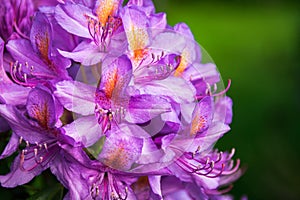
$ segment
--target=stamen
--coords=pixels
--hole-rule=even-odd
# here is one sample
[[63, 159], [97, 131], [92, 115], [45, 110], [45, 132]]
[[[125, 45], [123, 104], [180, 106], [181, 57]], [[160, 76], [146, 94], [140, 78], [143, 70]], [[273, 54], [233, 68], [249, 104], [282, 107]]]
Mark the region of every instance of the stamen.
[[194, 153], [195, 155], [199, 153], [201, 149], [201, 146], [199, 145]]
[[237, 159], [236, 162], [236, 164], [234, 168], [228, 171], [225, 171], [221, 174], [226, 175], [230, 175], [236, 172], [237, 171], [238, 171], [240, 164], [240, 159]]
[[232, 158], [234, 156], [235, 152], [235, 148], [232, 148], [231, 153], [227, 156], [230, 158]]
[[224, 95], [229, 89], [231, 85], [231, 79], [228, 79], [228, 84], [226, 88], [222, 91], [216, 94], [210, 94], [209, 89], [206, 89], [205, 93], [209, 95], [202, 95], [196, 96], [196, 99], [199, 100], [207, 96], [217, 97], [218, 96]]
[[34, 67], [32, 66], [29, 67], [29, 66], [28, 62], [25, 62], [24, 68], [21, 62], [20, 64], [19, 61], [15, 61], [14, 64], [12, 61], [10, 64], [10, 71], [13, 81], [20, 85], [27, 87], [34, 87], [36, 84], [47, 81], [48, 79], [52, 79], [56, 78], [56, 75], [54, 74], [46, 74], [34, 72]]
[[21, 145], [23, 140], [23, 139], [22, 135], [19, 139], [19, 145]]
[[22, 152], [20, 156], [20, 169], [23, 171], [27, 171], [28, 172], [35, 168], [36, 166], [37, 168], [38, 163], [36, 163], [31, 167], [27, 169], [24, 167], [25, 156], [26, 154], [26, 150], [22, 150]]
[[35, 147], [34, 150], [34, 155], [37, 156], [38, 151]]
[[226, 164], [222, 163], [221, 170], [219, 171], [220, 172], [215, 175], [211, 176], [206, 176], [209, 178], [215, 178], [223, 174], [221, 173], [224, 171], [225, 165]]
[[44, 147], [47, 152], [48, 150], [47, 143], [44, 143]]
[[100, 195], [99, 194], [99, 188], [100, 187], [96, 186], [96, 196]]
[[88, 23], [88, 30], [90, 35], [97, 46], [100, 47], [100, 51], [105, 52], [107, 51], [107, 44], [110, 42], [106, 40], [109, 39], [110, 39], [111, 35], [122, 25], [122, 23], [121, 19], [109, 16], [108, 20], [105, 25], [102, 26], [100, 22], [96, 19], [95, 19], [91, 17], [86, 14], [84, 15]]
[[216, 163], [220, 162], [222, 158], [223, 152], [221, 152], [217, 154], [218, 156], [215, 162]]

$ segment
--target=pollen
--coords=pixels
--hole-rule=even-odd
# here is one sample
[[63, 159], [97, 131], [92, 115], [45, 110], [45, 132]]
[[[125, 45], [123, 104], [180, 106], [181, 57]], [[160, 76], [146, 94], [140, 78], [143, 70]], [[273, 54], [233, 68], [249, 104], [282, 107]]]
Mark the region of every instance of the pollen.
[[180, 62], [174, 73], [174, 76], [177, 77], [182, 76], [183, 72], [185, 71], [188, 65], [188, 59], [187, 59], [189, 54], [188, 53], [186, 49], [185, 49], [182, 54], [181, 57]]
[[129, 158], [125, 148], [123, 144], [121, 143], [113, 149], [111, 151], [108, 157], [104, 159], [104, 163], [108, 166], [109, 166], [115, 169], [126, 169], [128, 164], [128, 162], [127, 162]]
[[134, 50], [133, 55], [133, 59], [138, 62], [142, 60], [145, 56], [147, 54], [147, 50], [145, 49], [136, 49], [138, 50]]
[[199, 132], [204, 129], [207, 123], [207, 121], [204, 116], [200, 115], [202, 116], [196, 115], [193, 119], [191, 124], [191, 128], [190, 135], [194, 135], [198, 133]]
[[130, 49], [133, 51], [138, 50], [145, 49], [146, 45], [147, 46], [149, 39], [147, 31], [145, 29], [139, 28], [135, 26], [132, 23], [130, 30], [127, 34]]
[[101, 0], [96, 10], [96, 13], [98, 17], [98, 19], [102, 27], [104, 27], [106, 24], [110, 16], [113, 16], [116, 11], [117, 11], [118, 7], [118, 0], [103, 0], [102, 2]]

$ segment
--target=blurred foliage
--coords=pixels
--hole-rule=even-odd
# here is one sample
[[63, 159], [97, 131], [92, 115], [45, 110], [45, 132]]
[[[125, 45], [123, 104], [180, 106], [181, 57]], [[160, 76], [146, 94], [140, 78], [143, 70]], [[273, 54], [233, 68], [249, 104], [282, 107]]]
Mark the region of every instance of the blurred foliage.
[[[278, 0], [251, 0], [246, 1], [240, 0], [213, 1], [187, 0], [155, 0], [157, 9], [167, 13], [168, 21], [171, 25], [181, 22], [188, 23], [196, 39], [209, 53], [217, 65], [224, 80], [232, 79], [233, 83], [228, 95], [234, 99], [234, 118], [231, 131], [218, 142], [217, 147], [224, 151], [236, 147], [236, 158], [241, 158], [243, 166], [247, 166], [247, 170], [243, 177], [235, 183], [234, 188], [231, 193], [238, 199], [245, 195], [250, 199], [299, 199], [300, 193], [298, 166], [300, 166], [300, 147], [298, 143], [300, 136], [299, 116], [300, 110], [300, 91], [297, 87], [300, 70], [298, 61], [300, 50], [300, 7], [297, 0], [282, 1]], [[56, 178], [47, 170], [27, 185], [12, 189], [0, 188], [1, 199], [43, 199], [60, 199], [65, 192], [62, 186], [56, 182]], [[2, 175], [9, 171], [9, 164], [13, 158], [0, 161], [0, 169]], [[0, 134], [0, 150], [2, 151], [7, 140], [7, 134]]]

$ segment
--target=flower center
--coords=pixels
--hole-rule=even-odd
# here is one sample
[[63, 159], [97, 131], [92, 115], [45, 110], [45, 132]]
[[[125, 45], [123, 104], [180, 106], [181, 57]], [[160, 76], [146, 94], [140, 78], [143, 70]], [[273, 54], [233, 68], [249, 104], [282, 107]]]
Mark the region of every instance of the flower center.
[[109, 16], [107, 20], [103, 25], [99, 20], [87, 15], [85, 15], [86, 18], [88, 22], [88, 29], [91, 36], [95, 44], [99, 47], [101, 51], [106, 52], [107, 50], [107, 46], [109, 45], [110, 41], [111, 38], [113, 34], [122, 24], [121, 18]]
[[[90, 189], [90, 193], [92, 197], [92, 198], [97, 199], [100, 195], [101, 199], [126, 200], [128, 196], [128, 187], [123, 185], [119, 180], [111, 174], [107, 172], [104, 172], [95, 177], [95, 182], [91, 185]], [[123, 190], [124, 187], [124, 192]]]

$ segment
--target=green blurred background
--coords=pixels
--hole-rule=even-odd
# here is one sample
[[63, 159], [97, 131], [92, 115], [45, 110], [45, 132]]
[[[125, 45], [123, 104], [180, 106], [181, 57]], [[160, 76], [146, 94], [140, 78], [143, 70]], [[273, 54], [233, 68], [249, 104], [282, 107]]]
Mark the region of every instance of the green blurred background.
[[232, 85], [228, 93], [234, 100], [234, 117], [231, 131], [217, 143], [217, 147], [222, 150], [236, 148], [236, 158], [241, 158], [242, 164], [248, 168], [243, 177], [235, 183], [234, 188], [231, 193], [239, 200], [245, 194], [250, 199], [300, 199], [300, 145], [298, 145], [300, 138], [300, 89], [298, 88], [300, 71], [299, 59], [300, 47], [300, 1], [252, 0], [247, 1], [229, 0], [224, 1], [208, 0], [155, 0], [156, 6], [159, 11], [163, 11], [167, 13], [169, 23], [173, 25], [179, 22], [184, 22], [189, 25], [196, 39], [208, 52], [214, 60], [224, 80], [232, 79]]
[[[236, 182], [231, 193], [239, 200], [245, 194], [250, 199], [300, 199], [300, 146], [298, 142], [300, 138], [300, 122], [299, 118], [300, 110], [300, 91], [297, 87], [297, 79], [300, 74], [300, 67], [298, 62], [300, 51], [300, 5], [298, 1], [260, 0], [228, 0], [224, 1], [210, 0], [154, 0], [157, 10], [167, 13], [169, 25], [173, 25], [179, 22], [184, 22], [188, 24], [193, 32], [196, 39], [209, 53], [217, 65], [222, 75], [223, 80], [232, 79], [232, 85], [228, 93], [234, 100], [234, 118], [231, 131], [217, 143], [217, 147], [222, 150], [236, 148], [236, 158], [241, 158], [243, 166], [248, 168], [243, 177]], [[37, 194], [29, 199], [38, 199], [40, 190], [45, 199], [59, 199], [63, 194], [63, 188], [56, 184], [56, 179], [47, 172], [28, 185], [10, 189], [0, 188], [1, 199], [24, 199], [28, 197], [27, 190], [31, 194]], [[8, 172], [9, 168], [6, 163], [0, 161], [0, 172]], [[6, 141], [2, 141], [6, 136], [1, 134], [1, 150]]]

